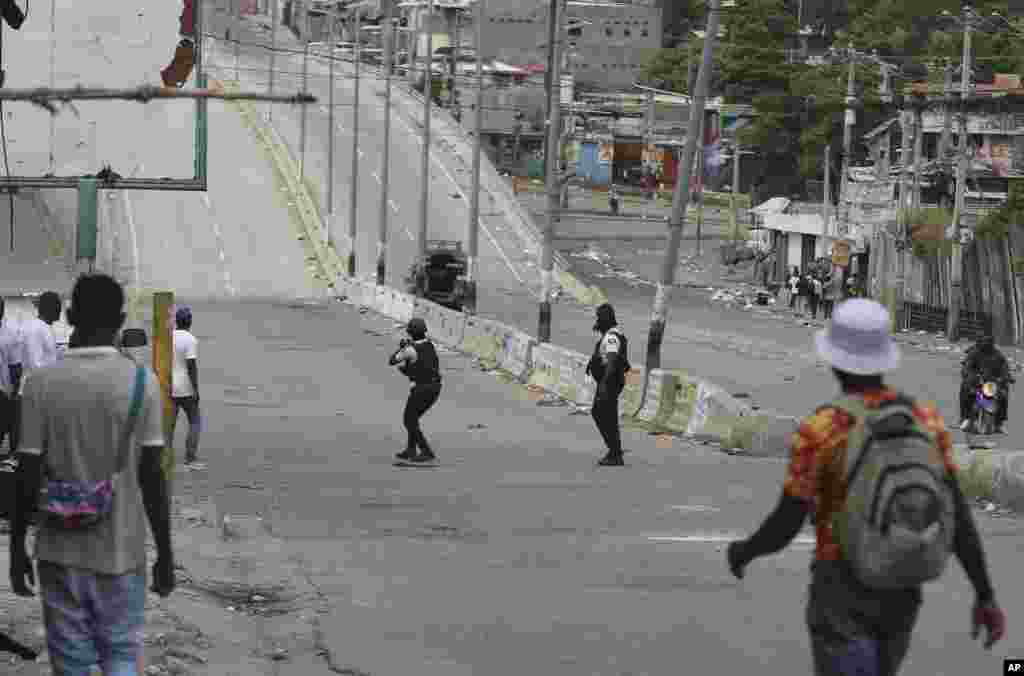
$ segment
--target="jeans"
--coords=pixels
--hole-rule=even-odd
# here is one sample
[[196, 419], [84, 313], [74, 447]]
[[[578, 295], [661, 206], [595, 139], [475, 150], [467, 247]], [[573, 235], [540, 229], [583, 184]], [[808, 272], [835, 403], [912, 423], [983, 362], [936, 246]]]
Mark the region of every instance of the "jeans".
[[423, 455], [434, 455], [423, 434], [420, 424], [420, 419], [438, 400], [441, 390], [441, 383], [435, 384], [417, 384], [412, 387], [403, 414], [403, 423], [407, 431], [407, 442], [406, 451], [411, 454], [418, 448]]
[[604, 397], [596, 397], [593, 403], [591, 413], [597, 427], [606, 445], [609, 457], [619, 457], [623, 456], [619, 417], [619, 397], [623, 389], [622, 385], [614, 386], [614, 384]]
[[136, 676], [142, 657], [142, 644], [146, 595], [146, 574], [144, 569], [120, 575], [108, 575], [82, 569], [69, 568], [50, 562], [38, 561], [38, 571], [48, 649], [54, 676], [89, 676], [94, 665], [100, 665], [104, 676]]
[[921, 589], [886, 591], [866, 589], [855, 579], [847, 564], [837, 561], [816, 561], [813, 565], [806, 616], [811, 641], [815, 676], [896, 676], [908, 650], [921, 602]]
[[195, 462], [199, 447], [201, 427], [201, 416], [199, 404], [195, 397], [173, 397], [174, 412], [171, 425], [170, 440], [173, 448], [174, 435], [180, 410], [184, 410], [189, 426], [186, 441], [186, 462]]

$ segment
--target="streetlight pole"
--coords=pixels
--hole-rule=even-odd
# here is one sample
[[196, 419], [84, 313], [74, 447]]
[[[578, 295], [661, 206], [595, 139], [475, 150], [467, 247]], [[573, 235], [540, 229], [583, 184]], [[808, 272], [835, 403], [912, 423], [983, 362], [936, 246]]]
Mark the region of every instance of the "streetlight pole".
[[[545, 71], [545, 85], [547, 112], [548, 120], [551, 115], [551, 108], [552, 74], [555, 68], [556, 40], [558, 33], [559, 10], [560, 0], [549, 0], [548, 25], [547, 64]], [[542, 167], [545, 177], [548, 175], [548, 164], [552, 151], [549, 145], [550, 134], [545, 136], [543, 154], [543, 163]]]
[[483, 27], [485, 15], [485, 0], [477, 0], [476, 27], [476, 76], [477, 82], [476, 105], [474, 112], [474, 145], [472, 165], [472, 186], [467, 245], [467, 272], [466, 295], [464, 306], [467, 314], [477, 314], [477, 281], [479, 222], [479, 202], [481, 167], [483, 115], [483, 66], [482, 45]]
[[[269, 0], [272, 15], [271, 22], [272, 26], [271, 45], [269, 60], [269, 72], [268, 76], [269, 80], [268, 90], [271, 97], [274, 93], [276, 62], [278, 22], [278, 6], [279, 0]], [[272, 121], [273, 104], [268, 103], [267, 110], [267, 121]]]
[[[304, 170], [307, 140], [308, 106], [303, 106], [302, 114], [300, 120], [300, 156], [299, 167], [300, 181], [305, 178]], [[303, 58], [302, 83], [303, 94], [308, 92], [308, 65], [310, 48], [308, 38], [304, 45]], [[308, 13], [306, 16], [308, 25]], [[307, 27], [307, 37], [309, 31]]]
[[668, 245], [662, 269], [661, 279], [656, 288], [648, 339], [646, 365], [646, 372], [660, 367], [661, 348], [667, 317], [669, 295], [674, 282], [685, 221], [685, 212], [690, 190], [690, 181], [698, 142], [697, 133], [703, 119], [715, 41], [717, 37], [719, 25], [720, 0], [710, 0], [701, 66], [692, 99], [686, 144], [674, 192], [668, 231]]
[[549, 81], [549, 113], [547, 135], [547, 147], [550, 154], [546, 159], [547, 196], [548, 200], [546, 225], [543, 235], [543, 242], [541, 256], [541, 292], [539, 308], [538, 341], [542, 343], [550, 342], [551, 330], [551, 299], [553, 287], [553, 242], [561, 204], [561, 189], [559, 178], [561, 123], [561, 69], [566, 9], [565, 0], [556, 0], [555, 8], [556, 30], [555, 41], [553, 45], [554, 55]]
[[327, 184], [326, 188], [328, 208], [326, 230], [328, 249], [334, 249], [335, 201], [335, 150], [336, 140], [335, 111], [335, 55], [337, 12], [337, 6], [333, 4], [330, 12], [329, 39], [329, 87], [328, 120], [328, 161]]
[[429, 206], [431, 125], [432, 73], [433, 29], [431, 22], [433, 15], [433, 0], [426, 1], [427, 11], [426, 15], [421, 15], [422, 29], [425, 39], [426, 46], [424, 58], [424, 78], [423, 139], [421, 161], [421, 177], [420, 216], [417, 240], [417, 265], [421, 265], [426, 252], [426, 243], [428, 232]]
[[385, 68], [383, 145], [381, 165], [381, 182], [376, 270], [377, 285], [386, 285], [388, 226], [390, 157], [391, 107], [393, 57], [397, 32], [393, 15], [393, 2], [386, 2], [385, 24], [383, 28], [384, 34]]
[[361, 46], [361, 7], [356, 6], [355, 11], [354, 82], [352, 136], [351, 165], [349, 207], [349, 237], [350, 245], [347, 263], [347, 269], [349, 277], [354, 278], [356, 273], [356, 254], [358, 230], [358, 179], [359, 157], [360, 82]]

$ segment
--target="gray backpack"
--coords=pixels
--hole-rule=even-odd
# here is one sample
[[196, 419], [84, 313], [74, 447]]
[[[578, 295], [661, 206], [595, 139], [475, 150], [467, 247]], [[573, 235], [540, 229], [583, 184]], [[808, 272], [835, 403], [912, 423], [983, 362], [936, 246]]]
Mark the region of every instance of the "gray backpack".
[[845, 471], [847, 492], [843, 508], [834, 515], [833, 529], [844, 557], [859, 580], [867, 587], [878, 589], [903, 589], [917, 586], [942, 576], [952, 551], [955, 532], [955, 504], [946, 469], [934, 435], [916, 421], [912, 409], [913, 403], [902, 397], [877, 409], [868, 409], [861, 398], [853, 396], [839, 399], [831, 405], [852, 415], [857, 420], [848, 438]]

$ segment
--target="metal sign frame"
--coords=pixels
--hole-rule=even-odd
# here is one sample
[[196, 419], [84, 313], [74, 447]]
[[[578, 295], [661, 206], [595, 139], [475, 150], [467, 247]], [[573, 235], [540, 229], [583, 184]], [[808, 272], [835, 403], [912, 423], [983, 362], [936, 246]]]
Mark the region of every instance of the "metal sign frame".
[[[196, 109], [194, 129], [194, 174], [192, 178], [153, 178], [101, 177], [99, 187], [106, 190], [154, 190], [207, 192], [208, 162], [208, 108], [206, 99], [200, 98], [195, 103]], [[23, 176], [2, 174], [0, 178], [0, 193], [14, 192], [20, 189], [79, 189], [80, 179], [92, 177], [88, 175], [68, 176]], [[195, 34], [195, 53], [194, 72], [197, 88], [203, 89], [207, 88], [207, 78], [204, 68], [204, 43], [203, 20], [204, 0], [194, 0]]]

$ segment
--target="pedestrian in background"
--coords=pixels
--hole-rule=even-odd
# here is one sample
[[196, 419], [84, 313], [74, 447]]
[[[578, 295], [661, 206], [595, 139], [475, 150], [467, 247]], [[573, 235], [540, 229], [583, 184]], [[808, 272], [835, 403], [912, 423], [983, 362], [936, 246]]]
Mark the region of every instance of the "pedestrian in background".
[[423, 416], [438, 400], [442, 387], [442, 381], [439, 368], [439, 358], [433, 342], [427, 338], [427, 327], [423, 318], [412, 318], [405, 329], [410, 339], [402, 339], [397, 351], [389, 359], [389, 365], [397, 365], [400, 371], [413, 382], [403, 414], [403, 423], [407, 431], [407, 444], [405, 450], [395, 456], [402, 461], [425, 463], [436, 461], [436, 455], [428, 443], [421, 429], [420, 420]]
[[21, 328], [21, 336], [24, 352], [23, 362], [24, 379], [28, 378], [33, 372], [57, 363], [59, 356], [56, 337], [53, 326], [60, 317], [62, 308], [61, 297], [55, 291], [46, 291], [40, 295], [37, 304], [38, 316], [25, 322]]
[[[125, 318], [123, 288], [107, 275], [87, 275], [76, 282], [68, 315], [74, 338], [62, 362], [36, 372], [24, 384], [24, 415], [10, 547], [10, 578], [13, 591], [21, 597], [34, 596], [35, 574], [25, 543], [29, 514], [39, 507], [35, 551], [49, 658], [55, 674], [70, 676], [86, 675], [95, 664], [108, 676], [134, 676], [143, 672], [143, 627], [146, 602], [147, 516], [156, 549], [151, 590], [165, 598], [174, 590], [174, 564], [171, 540], [169, 492], [161, 462], [165, 442], [162, 427], [162, 399], [157, 377], [149, 367], [125, 358], [114, 345]], [[46, 499], [40, 502], [40, 488], [45, 488]]]
[[654, 205], [656, 197], [656, 179], [650, 166], [644, 168], [644, 173], [641, 179], [641, 185], [643, 196], [642, 218], [646, 221], [648, 219], [649, 211]]
[[595, 346], [594, 352], [586, 368], [586, 374], [594, 378], [598, 385], [592, 407], [592, 416], [607, 448], [607, 454], [597, 463], [602, 466], [624, 466], [619, 416], [619, 398], [624, 388], [626, 375], [631, 367], [628, 360], [628, 340], [618, 327], [613, 307], [606, 302], [596, 309], [596, 320], [593, 330], [601, 335]]
[[816, 273], [811, 276], [811, 291], [810, 302], [812, 319], [816, 320], [818, 311], [823, 297], [823, 285], [819, 274]]
[[[840, 304], [827, 329], [817, 332], [816, 345], [819, 356], [831, 366], [843, 394], [803, 421], [794, 437], [788, 469], [778, 504], [752, 537], [729, 544], [726, 558], [732, 574], [742, 580], [746, 566], [756, 558], [780, 551], [791, 543], [812, 513], [816, 532], [816, 545], [806, 614], [816, 676], [896, 676], [907, 652], [922, 600], [921, 585], [940, 576], [951, 553], [960, 561], [977, 595], [972, 612], [973, 638], [986, 627], [988, 649], [1005, 634], [1005, 617], [995, 600], [982, 546], [970, 509], [958, 482], [951, 437], [934, 404], [921, 404], [885, 385], [883, 377], [899, 365], [899, 349], [889, 332], [889, 312], [872, 300], [858, 299]], [[884, 513], [870, 516], [882, 490], [888, 497]]]
[[794, 267], [787, 283], [790, 294], [789, 305], [790, 310], [797, 311], [797, 304], [799, 296], [800, 284], [801, 277], [798, 268]]
[[193, 319], [192, 310], [188, 307], [177, 308], [175, 317], [176, 327], [173, 336], [172, 398], [174, 408], [169, 443], [173, 449], [175, 431], [180, 412], [184, 410], [188, 424], [185, 465], [197, 463], [201, 429], [201, 419], [198, 368], [197, 339], [191, 331]]

